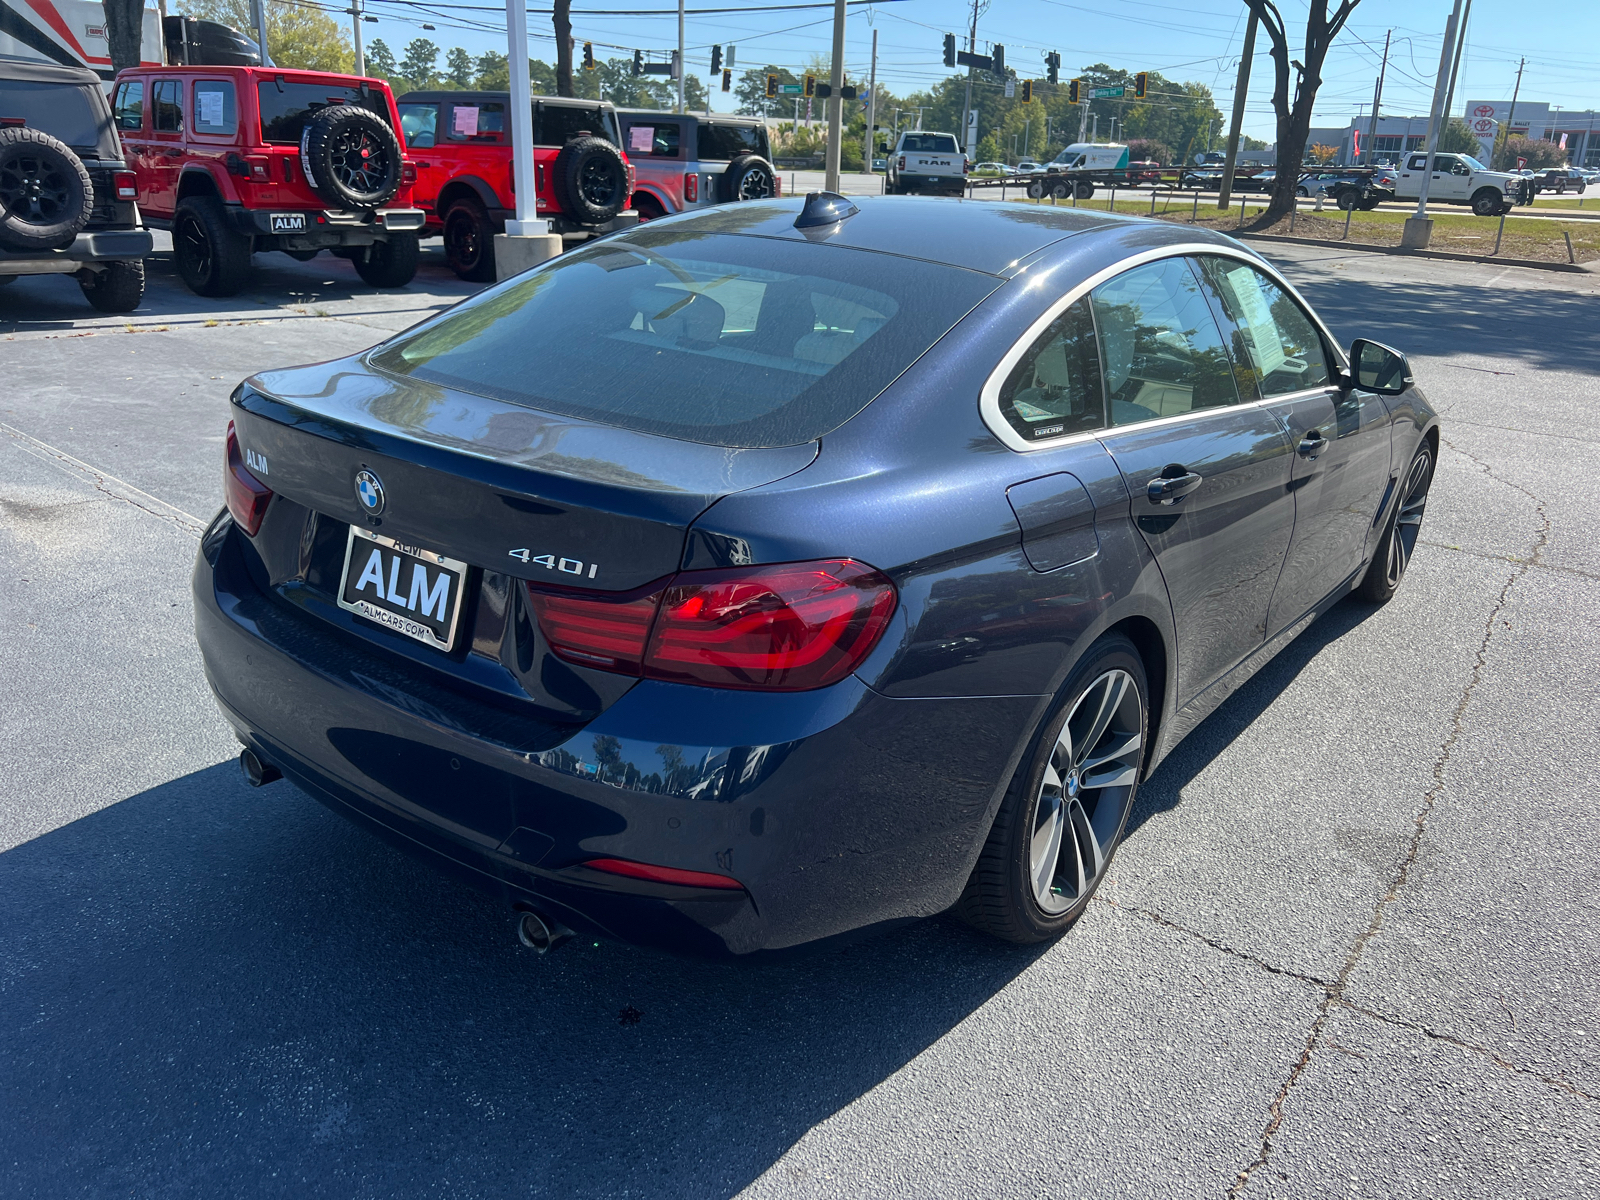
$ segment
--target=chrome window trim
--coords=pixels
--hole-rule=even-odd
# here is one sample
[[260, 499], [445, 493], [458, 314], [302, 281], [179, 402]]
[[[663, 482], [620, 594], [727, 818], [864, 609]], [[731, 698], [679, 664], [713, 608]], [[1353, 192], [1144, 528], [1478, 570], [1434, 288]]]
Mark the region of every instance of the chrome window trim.
[[[1057, 300], [1017, 339], [989, 375], [979, 395], [980, 415], [987, 428], [1009, 449], [1021, 453], [1052, 448], [1127, 431], [1150, 429], [1212, 413], [1234, 412], [1247, 407], [1278, 403], [1298, 393], [1196, 411], [1123, 426], [1106, 426], [1094, 431], [1077, 432], [1031, 442], [1021, 437], [1001, 413], [999, 395], [1006, 379], [1038, 338], [1068, 308], [1099, 285], [1127, 271], [1166, 258], [1210, 255], [1236, 259], [1262, 272], [1294, 298], [1332, 348], [1341, 369], [1349, 366], [1345, 354], [1315, 311], [1286, 278], [1262, 258], [1245, 249], [1210, 243], [1181, 243], [1135, 253], [1077, 283]], [[1336, 385], [1332, 383], [1305, 390], [1309, 392], [1326, 390]]]

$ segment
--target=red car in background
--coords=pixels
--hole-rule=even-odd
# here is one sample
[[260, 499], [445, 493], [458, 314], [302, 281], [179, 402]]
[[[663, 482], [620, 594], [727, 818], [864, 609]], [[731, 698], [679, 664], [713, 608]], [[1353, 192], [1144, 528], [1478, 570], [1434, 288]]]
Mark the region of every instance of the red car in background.
[[[427, 214], [423, 236], [443, 236], [448, 264], [464, 280], [484, 282], [496, 279], [493, 240], [514, 212], [509, 92], [415, 91], [399, 99], [401, 131], [419, 172], [413, 200]], [[634, 184], [633, 171], [622, 151], [616, 111], [609, 102], [535, 96], [533, 120], [536, 215], [550, 220], [552, 233], [598, 235], [636, 222], [628, 205]]]

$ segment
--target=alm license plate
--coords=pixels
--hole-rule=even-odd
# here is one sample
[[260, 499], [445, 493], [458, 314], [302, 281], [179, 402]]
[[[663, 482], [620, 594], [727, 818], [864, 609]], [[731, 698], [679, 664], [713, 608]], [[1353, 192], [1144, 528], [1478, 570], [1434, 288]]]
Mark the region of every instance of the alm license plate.
[[306, 229], [306, 217], [304, 213], [272, 213], [270, 217], [270, 233], [303, 233]]
[[468, 564], [352, 526], [350, 530], [338, 601], [340, 607], [356, 613], [397, 632], [446, 652], [452, 648]]

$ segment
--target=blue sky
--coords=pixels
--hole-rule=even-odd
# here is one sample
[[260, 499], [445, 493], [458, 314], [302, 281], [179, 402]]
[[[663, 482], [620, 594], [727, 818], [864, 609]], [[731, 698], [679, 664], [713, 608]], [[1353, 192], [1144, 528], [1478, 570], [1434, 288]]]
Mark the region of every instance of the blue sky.
[[[1207, 83], [1226, 112], [1229, 106], [1247, 17], [1240, 0], [991, 0], [979, 19], [978, 41], [1004, 43], [1008, 63], [1022, 74], [1043, 77], [1042, 53], [1060, 51], [1065, 78], [1077, 67], [1101, 61], [1130, 70], [1153, 69], [1177, 80]], [[1467, 99], [1509, 98], [1520, 57], [1528, 58], [1521, 96], [1573, 109], [1600, 108], [1600, 4], [1592, 0], [1474, 0], [1455, 108], [1458, 115]], [[1426, 114], [1451, 0], [1364, 0], [1328, 57], [1316, 114], [1317, 124], [1340, 124], [1370, 104], [1386, 30], [1395, 30], [1382, 109], [1396, 115]], [[874, 28], [879, 36], [878, 77], [898, 95], [926, 86], [948, 73], [941, 61], [942, 34], [962, 33], [970, 19], [970, 0], [903, 0], [850, 8], [845, 56], [851, 77], [865, 77]], [[706, 78], [711, 43], [737, 44], [740, 69], [769, 62], [796, 67], [831, 45], [831, 8], [690, 15], [685, 26], [690, 71]], [[437, 28], [426, 35], [444, 47], [460, 44], [473, 52], [505, 48], [503, 10], [493, 10], [493, 0], [457, 0], [464, 7], [364, 0], [381, 22], [363, 26], [367, 38], [382, 37], [397, 54], [426, 20]], [[664, 52], [676, 45], [676, 8], [663, 0], [574, 0], [573, 31], [578, 41], [593, 40], [599, 57], [624, 53], [603, 44]], [[1247, 103], [1246, 132], [1272, 141], [1271, 68], [1265, 36], [1258, 38], [1256, 63]], [[548, 16], [529, 14], [530, 54], [551, 61], [555, 54]], [[1298, 52], [1304, 28], [1305, 0], [1279, 0], [1291, 28], [1291, 49]], [[660, 9], [661, 16], [606, 16], [593, 9]], [[686, 0], [689, 8], [732, 7], [731, 0]], [[713, 107], [728, 107], [732, 97], [714, 93]]]

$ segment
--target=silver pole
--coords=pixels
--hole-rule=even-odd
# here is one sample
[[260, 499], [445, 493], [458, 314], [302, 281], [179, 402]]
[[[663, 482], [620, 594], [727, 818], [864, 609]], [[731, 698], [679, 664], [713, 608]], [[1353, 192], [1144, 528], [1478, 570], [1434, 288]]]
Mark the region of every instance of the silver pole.
[[1245, 34], [1234, 94], [1229, 137], [1218, 203], [1219, 209], [1228, 209], [1230, 203], [1241, 133], [1258, 23], [1257, 10], [1251, 9]]
[[508, 42], [515, 204], [515, 219], [506, 223], [506, 233], [514, 235], [536, 235], [549, 233], [548, 221], [537, 219], [532, 120], [532, 101], [527, 49], [526, 0], [507, 0]]
[[825, 190], [837, 192], [840, 186], [839, 174], [842, 145], [842, 117], [843, 101], [840, 95], [844, 77], [846, 0], [835, 0], [832, 54], [831, 85], [832, 93], [828, 102], [828, 143], [826, 157]]
[[266, 0], [252, 0], [256, 28], [261, 56], [261, 65], [265, 66], [270, 65], [270, 56], [268, 50]]
[[872, 161], [875, 154], [875, 131], [876, 99], [875, 84], [878, 32], [874, 27], [872, 41], [872, 55], [869, 76], [869, 92], [867, 108], [867, 128], [864, 143], [863, 173], [872, 174]]
[[1446, 87], [1454, 49], [1455, 37], [1463, 0], [1456, 0], [1445, 33], [1425, 146], [1427, 156], [1421, 182], [1418, 206], [1414, 215], [1418, 218], [1426, 218], [1426, 208], [1440, 128], [1440, 110], [1444, 102]]
[[685, 9], [684, 0], [678, 0], [678, 13], [677, 17], [678, 37], [678, 62], [677, 113], [685, 113], [685, 83], [686, 69], [684, 60], [685, 40]]
[[365, 76], [366, 72], [361, 28], [362, 22], [361, 0], [352, 0], [352, 7], [348, 10], [352, 16], [353, 37], [355, 65], [355, 74], [359, 77]]

